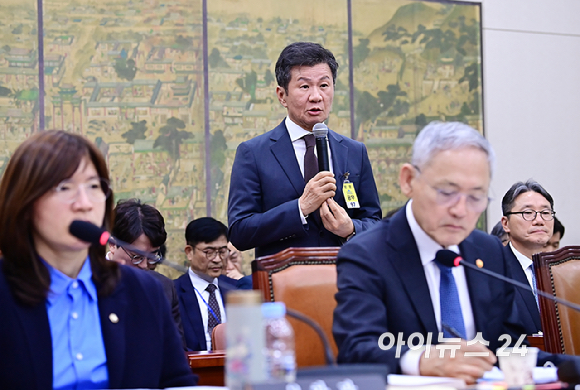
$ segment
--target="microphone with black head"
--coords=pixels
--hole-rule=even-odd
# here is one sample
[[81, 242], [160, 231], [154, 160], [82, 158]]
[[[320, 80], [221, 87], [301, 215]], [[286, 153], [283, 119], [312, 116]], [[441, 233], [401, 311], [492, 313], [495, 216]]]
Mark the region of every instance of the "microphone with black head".
[[[143, 251], [130, 244], [113, 237], [105, 230], [89, 222], [80, 220], [74, 220], [69, 226], [69, 232], [75, 237], [83, 241], [96, 245], [104, 246], [108, 243], [124, 248], [148, 259], [157, 260], [157, 258], [153, 254], [146, 251]], [[158, 263], [162, 263], [183, 273], [188, 272], [186, 268], [162, 258]]]
[[75, 237], [81, 240], [89, 243], [103, 246], [108, 243], [111, 236], [109, 232], [87, 221], [75, 220], [70, 224], [69, 228], [69, 232]]
[[[483, 268], [483, 261], [479, 259], [476, 262], [477, 266], [463, 260], [461, 256], [450, 250], [439, 250], [436, 255], [435, 261], [448, 267], [453, 267], [461, 265], [485, 274], [533, 293], [534, 291], [529, 284], [519, 282], [505, 276]], [[572, 360], [561, 363], [558, 367], [558, 376], [561, 381], [569, 383], [580, 383], [580, 359], [575, 356]], [[536, 294], [563, 305], [576, 311], [580, 312], [580, 305], [571, 302], [537, 289]]]
[[318, 123], [314, 125], [312, 132], [315, 137], [319, 171], [330, 171], [329, 159], [328, 146], [327, 135], [329, 130], [325, 123]]

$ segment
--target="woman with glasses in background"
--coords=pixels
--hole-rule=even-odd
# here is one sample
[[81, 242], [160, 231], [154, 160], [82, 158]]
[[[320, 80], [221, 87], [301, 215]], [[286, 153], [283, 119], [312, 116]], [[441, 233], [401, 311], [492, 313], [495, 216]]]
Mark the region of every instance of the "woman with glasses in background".
[[161, 249], [167, 239], [167, 235], [164, 225], [164, 218], [156, 208], [147, 204], [143, 204], [137, 199], [130, 199], [118, 202], [114, 210], [114, 224], [111, 232], [114, 238], [130, 244], [136, 249], [151, 254], [151, 258], [147, 258], [121, 246], [112, 244], [106, 258], [122, 264], [130, 265], [141, 269], [160, 282], [161, 286], [171, 308], [174, 321], [180, 335], [184, 349], [186, 349], [183, 329], [180, 316], [178, 299], [175, 290], [173, 281], [167, 277], [154, 271], [150, 271], [150, 266], [158, 263], [162, 260]]
[[105, 247], [84, 242], [69, 233], [69, 226], [73, 220], [87, 221], [108, 230], [110, 226], [113, 200], [106, 164], [101, 152], [83, 137], [61, 131], [44, 131], [30, 137], [17, 148], [6, 168], [0, 186], [0, 249], [3, 257], [0, 262], [0, 383], [2, 388], [30, 389], [158, 388], [193, 385], [197, 382], [188, 365], [182, 349], [177, 330], [173, 325], [169, 307], [159, 284], [143, 272], [105, 260]]

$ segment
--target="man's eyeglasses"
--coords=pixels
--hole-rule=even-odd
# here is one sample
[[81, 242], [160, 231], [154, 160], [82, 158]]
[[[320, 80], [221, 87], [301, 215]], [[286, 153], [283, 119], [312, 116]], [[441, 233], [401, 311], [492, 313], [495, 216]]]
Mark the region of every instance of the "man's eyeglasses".
[[59, 183], [54, 189], [57, 198], [64, 203], [74, 203], [78, 198], [81, 186], [89, 200], [96, 203], [101, 203], [105, 201], [111, 193], [110, 184], [106, 179], [96, 178], [83, 183], [75, 183], [68, 180], [65, 180]]
[[[450, 189], [443, 189], [427, 183], [427, 185], [433, 189], [436, 193], [435, 201], [438, 204], [445, 207], [450, 207], [456, 205], [460, 200], [463, 195], [466, 201], [466, 205], [471, 211], [480, 213], [484, 211], [489, 203], [490, 199], [485, 193], [466, 193]], [[416, 166], [413, 167], [420, 173], [421, 173], [420, 169]]]
[[552, 221], [555, 216], [555, 211], [549, 210], [536, 211], [531, 209], [527, 209], [519, 212], [508, 212], [504, 214], [506, 216], [516, 214], [520, 214], [524, 220], [529, 221], [534, 221], [539, 214], [544, 221]]
[[156, 264], [162, 260], [162, 256], [160, 250], [155, 251], [151, 253], [151, 254], [153, 258], [146, 258], [145, 256], [129, 253], [125, 248], [121, 247], [122, 250], [128, 255], [131, 260], [132, 264], [137, 265], [141, 263], [146, 259], [148, 264], [152, 264], [150, 265]]
[[230, 252], [226, 245], [225, 247], [217, 248], [213, 247], [209, 247], [202, 249], [195, 247], [195, 249], [199, 250], [204, 253], [206, 258], [210, 261], [216, 258], [216, 257], [219, 253], [219, 257], [223, 260], [226, 260], [229, 255]]

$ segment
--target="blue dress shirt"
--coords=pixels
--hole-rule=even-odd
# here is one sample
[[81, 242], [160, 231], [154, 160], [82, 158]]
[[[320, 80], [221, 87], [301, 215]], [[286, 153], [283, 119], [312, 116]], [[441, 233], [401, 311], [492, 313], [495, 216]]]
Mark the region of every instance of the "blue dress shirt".
[[58, 270], [45, 263], [49, 271], [51, 280], [50, 289], [46, 304], [52, 339], [53, 359], [53, 386], [54, 390], [69, 389], [100, 389], [108, 387], [108, 375], [105, 350], [102, 334], [97, 298], [97, 291], [92, 279], [92, 272], [88, 256], [76, 279], [72, 279]]

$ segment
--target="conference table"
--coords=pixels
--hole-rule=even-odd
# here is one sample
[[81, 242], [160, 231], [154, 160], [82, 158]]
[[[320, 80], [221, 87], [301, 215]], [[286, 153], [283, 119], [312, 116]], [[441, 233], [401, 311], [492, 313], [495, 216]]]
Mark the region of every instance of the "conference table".
[[[226, 352], [222, 350], [220, 351], [209, 351], [187, 352], [187, 357], [192, 371], [199, 376], [199, 386], [225, 386], [225, 374]], [[539, 348], [544, 349], [543, 336], [529, 336], [528, 341], [531, 346], [541, 347]]]
[[225, 382], [225, 351], [201, 351], [199, 352], [187, 352], [187, 357], [192, 371], [199, 376], [199, 386], [224, 386]]

